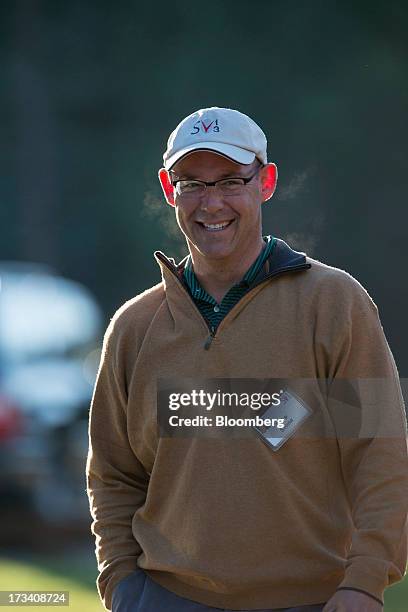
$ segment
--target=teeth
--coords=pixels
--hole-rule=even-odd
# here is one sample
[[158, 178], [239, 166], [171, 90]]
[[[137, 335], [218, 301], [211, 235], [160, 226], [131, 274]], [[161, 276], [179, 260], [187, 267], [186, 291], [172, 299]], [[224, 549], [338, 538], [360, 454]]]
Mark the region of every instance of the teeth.
[[231, 222], [224, 222], [226, 223], [214, 224], [209, 224], [203, 223], [204, 227], [209, 229], [218, 230], [225, 228]]

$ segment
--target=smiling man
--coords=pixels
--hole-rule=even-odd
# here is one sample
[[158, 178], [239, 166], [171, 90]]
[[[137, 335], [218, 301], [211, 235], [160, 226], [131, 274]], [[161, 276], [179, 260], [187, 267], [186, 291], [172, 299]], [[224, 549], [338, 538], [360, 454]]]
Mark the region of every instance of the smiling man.
[[[200, 111], [185, 119], [171, 135], [168, 149], [164, 157], [165, 167], [158, 174], [167, 202], [176, 208], [177, 222], [186, 239], [190, 253], [195, 275], [207, 292], [220, 302], [229, 288], [239, 282], [266, 246], [262, 237], [262, 225], [261, 204], [273, 196], [277, 179], [277, 169], [274, 163], [266, 163], [266, 138], [262, 131], [249, 117], [230, 109], [213, 109], [206, 112]], [[211, 120], [211, 114], [216, 110], [217, 117]], [[191, 271], [191, 261], [187, 260], [187, 266]], [[190, 123], [196, 119], [192, 131]]]
[[[277, 179], [277, 166], [267, 161], [266, 135], [252, 119], [236, 110], [213, 107], [188, 115], [170, 135], [159, 178], [167, 203], [174, 208], [178, 224], [185, 237], [189, 253], [179, 264], [159, 251], [154, 254], [162, 275], [161, 282], [127, 302], [115, 313], [107, 330], [90, 412], [87, 485], [99, 570], [97, 587], [106, 609], [116, 612], [229, 612], [235, 610], [310, 612], [377, 612], [382, 609], [384, 590], [404, 577], [407, 560], [408, 464], [406, 418], [396, 366], [379, 319], [377, 307], [365, 289], [350, 275], [293, 249], [283, 240], [262, 233], [262, 206], [274, 195]], [[197, 400], [205, 392], [197, 388], [196, 381], [228, 381], [231, 385], [262, 380], [311, 380], [319, 383], [308, 408], [287, 391], [281, 416], [285, 426], [279, 438], [267, 435], [268, 427], [251, 436], [205, 438], [199, 435], [167, 436], [158, 427], [161, 381], [183, 381], [177, 397]], [[191, 400], [186, 417], [205, 414], [208, 425], [213, 411], [192, 413]], [[324, 425], [317, 435], [316, 423]]]

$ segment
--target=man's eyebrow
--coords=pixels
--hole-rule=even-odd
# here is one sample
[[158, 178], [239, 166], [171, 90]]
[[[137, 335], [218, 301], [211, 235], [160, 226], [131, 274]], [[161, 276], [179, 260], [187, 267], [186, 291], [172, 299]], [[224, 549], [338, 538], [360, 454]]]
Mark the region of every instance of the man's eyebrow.
[[174, 179], [182, 180], [187, 179], [193, 179], [195, 178], [186, 174], [183, 174], [179, 175], [175, 173], [172, 171], [170, 171]]

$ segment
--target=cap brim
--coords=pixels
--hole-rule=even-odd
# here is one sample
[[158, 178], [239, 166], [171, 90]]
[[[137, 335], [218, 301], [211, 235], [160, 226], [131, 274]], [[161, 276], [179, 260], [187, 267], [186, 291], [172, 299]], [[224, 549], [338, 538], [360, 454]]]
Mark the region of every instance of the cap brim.
[[251, 164], [255, 158], [255, 153], [233, 145], [215, 142], [202, 142], [189, 146], [178, 151], [171, 156], [163, 163], [166, 170], [170, 170], [174, 164], [182, 158], [194, 152], [201, 151], [209, 151], [221, 155], [230, 159], [235, 162], [242, 164]]

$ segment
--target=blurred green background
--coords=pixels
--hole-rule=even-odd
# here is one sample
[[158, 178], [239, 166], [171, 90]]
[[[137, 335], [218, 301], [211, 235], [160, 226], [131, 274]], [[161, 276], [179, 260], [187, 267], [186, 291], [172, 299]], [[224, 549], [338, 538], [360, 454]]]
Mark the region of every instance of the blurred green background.
[[[259, 123], [268, 137], [269, 160], [277, 163], [280, 172], [277, 193], [264, 207], [264, 231], [285, 239], [291, 246], [353, 274], [366, 288], [376, 303], [402, 378], [408, 375], [407, 325], [408, 297], [404, 272], [408, 215], [406, 201], [407, 171], [408, 52], [407, 47], [408, 6], [405, 1], [261, 0], [228, 0], [200, 3], [184, 0], [150, 3], [65, 0], [4, 1], [0, 5], [1, 142], [0, 201], [0, 259], [43, 263], [89, 288], [102, 308], [104, 319], [101, 333], [115, 310], [125, 301], [161, 279], [152, 253], [157, 248], [178, 259], [188, 252], [174, 222], [173, 210], [164, 203], [157, 177], [168, 135], [182, 118], [196, 109], [214, 105], [237, 108]], [[53, 551], [60, 564], [36, 540], [24, 539], [15, 547], [7, 539], [7, 552], [1, 563], [1, 589], [53, 583], [74, 585], [84, 610], [100, 609], [93, 586], [96, 572], [87, 516], [77, 533], [61, 540], [55, 536]], [[408, 609], [407, 587], [402, 583], [387, 591], [386, 610], [397, 612]]]

